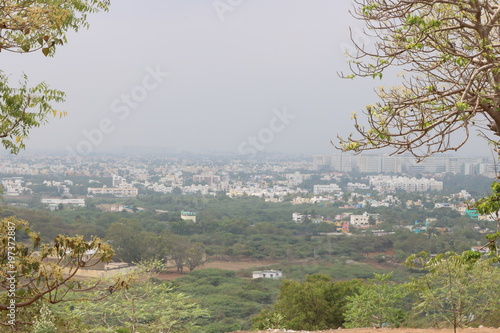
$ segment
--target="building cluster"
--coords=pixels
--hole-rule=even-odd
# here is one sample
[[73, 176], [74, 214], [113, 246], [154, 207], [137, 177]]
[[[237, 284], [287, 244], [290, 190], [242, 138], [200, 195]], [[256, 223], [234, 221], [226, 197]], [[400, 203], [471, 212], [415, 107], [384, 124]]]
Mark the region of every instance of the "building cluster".
[[27, 187], [25, 187], [25, 183], [23, 179], [23, 177], [11, 177], [9, 178], [3, 178], [1, 182], [2, 185], [3, 195], [12, 196], [18, 196], [22, 194], [29, 193], [32, 191]]
[[438, 181], [433, 178], [428, 179], [426, 178], [422, 178], [418, 179], [414, 177], [388, 176], [380, 175], [375, 176], [368, 176], [369, 184], [375, 191], [380, 192], [394, 192], [400, 190], [406, 192], [418, 192], [439, 191], [443, 190], [443, 181]]
[[456, 157], [444, 155], [426, 157], [425, 162], [419, 163], [411, 156], [404, 156], [367, 155], [363, 154], [355, 155], [344, 153], [333, 155], [317, 155], [313, 157], [313, 168], [317, 170], [327, 167], [340, 172], [383, 173], [388, 173], [399, 174], [406, 173], [410, 174], [427, 173], [450, 173], [468, 175], [483, 175], [489, 177], [495, 177], [495, 164], [490, 158], [478, 157]]
[[112, 177], [112, 187], [108, 187], [105, 185], [102, 187], [88, 187], [88, 194], [92, 196], [93, 195], [104, 195], [118, 197], [136, 197], [139, 193], [138, 188], [133, 186], [132, 184], [129, 184], [125, 178], [114, 174]]
[[366, 212], [361, 214], [347, 213], [339, 214], [334, 217], [325, 217], [317, 215], [305, 214], [294, 212], [292, 215], [292, 220], [297, 223], [303, 223], [307, 222], [312, 223], [327, 223], [335, 225], [337, 228], [337, 232], [344, 233], [349, 233], [351, 227], [358, 229], [364, 229], [375, 226], [381, 223], [380, 214], [370, 214]]
[[91, 195], [104, 195], [118, 197], [135, 197], [139, 194], [138, 189], [139, 188], [134, 187], [114, 188], [116, 187], [109, 188], [105, 185], [101, 188], [88, 188], [88, 194]]
[[[439, 172], [433, 179], [427, 175], [431, 171], [476, 173], [472, 169], [489, 170], [487, 159], [446, 157], [438, 159], [429, 158], [427, 162], [417, 165], [408, 157], [397, 157], [341, 154], [328, 156], [316, 156], [312, 158], [253, 160], [244, 160], [238, 157], [208, 157], [178, 156], [164, 157], [98, 156], [77, 160], [54, 156], [32, 156], [28, 157], [6, 156], [0, 163], [3, 192], [5, 196], [27, 196], [41, 193], [44, 199], [83, 199], [88, 196], [133, 197], [143, 194], [162, 193], [215, 195], [226, 195], [230, 197], [255, 196], [270, 202], [290, 201], [293, 205], [316, 204], [324, 206], [339, 205], [343, 208], [388, 207], [401, 204], [393, 192], [427, 192], [443, 190], [443, 184], [439, 179]], [[383, 174], [405, 170], [420, 171], [421, 175], [397, 176]], [[375, 175], [367, 175], [353, 179], [347, 171], [379, 172]], [[81, 204], [63, 201], [43, 201], [50, 207]], [[464, 191], [449, 200], [467, 200], [471, 195]], [[129, 209], [124, 207], [108, 207], [109, 211], [121, 211]], [[407, 206], [424, 205], [421, 201], [403, 203]], [[370, 196], [370, 193], [376, 193], [384, 195]]]
[[314, 185], [313, 188], [313, 193], [314, 195], [325, 194], [340, 194], [342, 190], [338, 184], [332, 183], [334, 184], [324, 185]]

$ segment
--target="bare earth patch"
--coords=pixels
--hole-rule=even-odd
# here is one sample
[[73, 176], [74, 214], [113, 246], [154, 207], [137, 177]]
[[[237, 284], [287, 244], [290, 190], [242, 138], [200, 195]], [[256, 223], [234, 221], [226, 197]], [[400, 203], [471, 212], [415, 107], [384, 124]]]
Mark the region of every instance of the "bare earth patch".
[[[212, 268], [217, 268], [217, 269], [237, 271], [245, 269], [249, 269], [268, 266], [280, 263], [278, 261], [264, 260], [247, 260], [221, 261], [217, 260], [205, 263], [203, 266], [196, 269], [197, 270]], [[165, 271], [155, 276], [157, 278], [161, 280], [174, 280], [189, 273], [189, 269], [185, 268], [184, 271], [184, 275], [174, 270]]]
[[201, 268], [216, 268], [224, 270], [232, 270], [237, 271], [237, 270], [253, 268], [262, 267], [273, 265], [279, 263], [279, 261], [262, 260], [258, 261], [252, 261], [214, 261], [203, 264], [205, 265]]
[[[454, 333], [453, 329], [407, 329], [403, 328], [391, 329], [359, 328], [357, 329], [343, 329], [320, 331], [304, 331], [282, 330], [277, 330], [273, 329], [261, 331], [256, 331], [252, 332], [248, 331], [243, 331], [229, 332], [232, 333], [285, 333], [289, 332], [302, 333], [365, 333]], [[456, 333], [500, 333], [500, 328], [468, 328], [466, 329], [458, 329]]]

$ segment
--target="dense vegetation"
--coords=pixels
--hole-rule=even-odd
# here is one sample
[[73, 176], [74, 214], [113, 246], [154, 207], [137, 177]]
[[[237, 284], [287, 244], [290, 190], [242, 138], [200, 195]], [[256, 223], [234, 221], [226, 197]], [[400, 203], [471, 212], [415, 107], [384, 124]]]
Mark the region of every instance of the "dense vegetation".
[[[132, 329], [145, 332], [159, 328], [183, 313], [192, 325], [180, 324], [173, 329], [215, 333], [248, 328], [252, 325], [252, 317], [258, 315], [253, 321], [254, 327], [321, 328], [340, 326], [347, 320], [351, 326], [364, 321], [351, 319], [357, 314], [346, 303], [341, 306], [333, 299], [337, 297], [354, 302], [369, 302], [370, 292], [379, 282], [364, 284], [359, 281], [390, 274], [395, 286], [408, 282], [409, 276], [418, 277], [424, 273], [400, 265], [411, 254], [426, 251], [430, 253], [461, 252], [485, 243], [484, 234], [477, 231], [494, 227], [491, 222], [472, 220], [448, 208], [434, 209], [434, 202], [453, 202], [448, 189], [442, 193], [422, 194], [397, 193], [400, 203], [390, 207], [343, 208], [367, 197], [376, 198], [378, 193], [360, 192], [344, 196], [345, 202], [311, 205], [292, 205], [289, 201], [273, 203], [254, 197], [230, 198], [221, 193], [215, 196], [187, 195], [176, 193], [163, 195], [147, 194], [134, 198], [88, 198], [84, 209], [61, 205], [53, 212], [40, 205], [37, 197], [16, 203], [18, 207], [6, 204], [0, 213], [0, 217], [16, 216], [29, 221], [33, 230], [40, 232], [42, 241], [50, 242], [59, 234], [82, 234], [86, 240], [95, 235], [106, 240], [116, 249], [115, 261], [136, 262], [169, 258], [174, 270], [191, 272], [173, 282], [163, 282], [152, 278], [148, 284], [133, 284], [127, 297], [117, 294], [96, 306], [84, 303], [50, 308], [58, 319], [66, 317], [93, 318], [93, 320], [74, 320], [79, 326], [69, 327], [67, 322], [60, 322], [68, 332], [72, 329], [82, 331], [91, 329], [112, 332], [121, 327], [125, 333]], [[361, 230], [351, 229], [352, 236], [339, 234], [335, 225], [327, 223], [314, 223], [308, 219], [303, 223], [295, 223], [290, 219], [293, 212], [314, 216], [334, 217], [343, 213], [359, 214], [366, 212], [379, 215], [379, 223], [374, 229], [386, 231], [381, 235], [372, 234], [371, 229]], [[267, 268], [283, 269], [286, 281], [251, 280], [251, 270], [236, 272], [199, 268], [206, 259], [256, 260], [273, 260], [276, 264]], [[304, 283], [320, 290], [327, 288], [332, 297], [321, 301], [325, 303], [324, 310], [331, 313], [332, 319], [325, 313], [323, 322], [316, 322], [306, 314], [299, 315], [285, 306], [294, 304], [292, 300], [286, 298], [292, 289], [300, 288]], [[162, 294], [174, 305], [168, 314], [152, 311], [145, 295], [153, 291]], [[407, 306], [388, 313], [398, 318], [394, 323], [417, 326], [430, 324], [417, 315], [411, 316], [411, 309]], [[110, 309], [127, 308], [131, 299], [136, 299], [135, 306], [143, 312], [115, 318], [116, 313], [108, 312], [105, 317], [92, 315], [100, 305], [105, 305]], [[122, 205], [131, 208], [127, 211], [105, 212], [99, 208], [101, 204]], [[181, 210], [197, 212], [197, 222], [180, 220]], [[410, 231], [409, 226], [424, 225], [428, 218], [433, 219], [425, 232]], [[407, 304], [416, 301], [414, 294], [398, 292]], [[419, 206], [406, 206], [406, 201], [421, 202]], [[42, 303], [34, 307], [35, 312], [42, 309]], [[336, 308], [328, 309], [328, 304], [335, 304]], [[288, 321], [292, 317], [306, 319]], [[5, 203], [14, 203], [11, 198]]]

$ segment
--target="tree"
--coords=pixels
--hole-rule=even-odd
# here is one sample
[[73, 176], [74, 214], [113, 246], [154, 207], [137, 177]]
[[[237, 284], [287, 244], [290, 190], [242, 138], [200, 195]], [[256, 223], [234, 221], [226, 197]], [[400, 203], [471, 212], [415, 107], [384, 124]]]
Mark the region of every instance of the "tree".
[[[0, 278], [0, 310], [7, 313], [0, 325], [9, 326], [31, 323], [20, 321], [23, 310], [44, 300], [51, 303], [56, 303], [68, 299], [68, 292], [94, 291], [90, 298], [99, 299], [124, 286], [126, 281], [120, 280], [106, 287], [99, 281], [88, 284], [75, 280], [75, 275], [82, 267], [90, 267], [110, 260], [114, 251], [97, 237], [86, 241], [80, 236], [70, 237], [62, 235], [57, 236], [51, 244], [41, 244], [39, 235], [30, 231], [28, 222], [11, 217], [0, 219]], [[1, 1], [0, 6], [0, 50], [18, 53], [34, 52], [40, 50], [46, 56], [53, 56], [57, 46], [66, 43], [66, 33], [70, 30], [76, 31], [81, 27], [88, 27], [87, 14], [107, 9], [110, 0], [70, 0], [66, 1], [52, 0], [41, 1], [35, 0], [24, 1]], [[24, 74], [17, 88], [10, 87], [7, 76], [0, 69], [0, 140], [4, 148], [14, 154], [25, 147], [24, 141], [28, 138], [30, 130], [46, 122], [50, 114], [64, 116], [66, 112], [60, 112], [54, 109], [51, 103], [63, 102], [65, 95], [61, 91], [50, 89], [46, 83], [41, 83], [33, 87], [28, 87], [28, 77]], [[22, 233], [26, 233], [27, 239], [22, 238]]]
[[418, 302], [414, 307], [414, 311], [425, 315], [426, 319], [430, 320], [437, 326], [445, 324], [449, 324], [456, 330], [472, 324], [481, 324], [483, 320], [489, 317], [498, 310], [498, 300], [500, 296], [500, 288], [498, 284], [500, 273], [498, 267], [491, 265], [491, 261], [483, 259], [481, 252], [467, 251], [460, 255], [456, 253], [450, 252], [431, 258], [424, 252], [408, 257], [405, 265], [412, 266], [416, 265], [428, 273], [412, 282], [418, 294]]
[[114, 294], [100, 302], [84, 302], [68, 305], [59, 305], [54, 311], [56, 315], [66, 320], [65, 330], [81, 332], [91, 328], [92, 332], [120, 332], [124, 329], [128, 332], [175, 333], [189, 333], [199, 326], [200, 319], [209, 318], [209, 312], [201, 307], [184, 294], [175, 292], [168, 282], [163, 282], [151, 277], [161, 265], [160, 261], [151, 260], [139, 263], [139, 268], [130, 277], [136, 281], [131, 287]]
[[187, 252], [189, 248], [189, 244], [186, 238], [180, 237], [172, 237], [169, 244], [168, 248], [169, 256], [174, 262], [176, 267], [179, 272], [183, 273], [184, 266], [186, 263], [187, 256]]
[[162, 244], [162, 239], [156, 234], [149, 232], [143, 231], [142, 225], [139, 221], [122, 219], [118, 222], [114, 222], [107, 231], [106, 235], [116, 251], [117, 256], [125, 262], [134, 263], [144, 260], [154, 258], [160, 258], [165, 253]]
[[[39, 1], [33, 0], [25, 1], [1, 1], [0, 6], [0, 51], [22, 53], [40, 51], [46, 56], [53, 56], [57, 46], [67, 42], [66, 33], [70, 30], [78, 31], [82, 27], [88, 27], [87, 14], [107, 10], [110, 0], [94, 0], [90, 1], [76, 0], [63, 1], [55, 0]], [[33, 87], [28, 87], [28, 78], [25, 74], [16, 89], [10, 86], [7, 75], [0, 71], [0, 137], [2, 145], [12, 153], [16, 153], [25, 147], [24, 141], [26, 140], [31, 129], [39, 126], [45, 122], [50, 114], [64, 116], [66, 112], [57, 112], [50, 103], [58, 103], [64, 101], [65, 94], [59, 90], [50, 89], [46, 83], [41, 83]]]
[[[355, 0], [354, 17], [365, 22], [369, 32], [368, 38], [375, 43], [363, 44], [356, 43], [356, 53], [350, 55], [350, 66], [353, 74], [344, 77], [382, 77], [384, 70], [390, 67], [398, 67], [410, 74], [403, 74], [403, 82], [401, 87], [387, 89], [382, 88], [377, 92], [381, 102], [366, 107], [365, 113], [368, 123], [368, 129], [353, 115], [355, 126], [360, 138], [351, 135], [346, 139], [340, 138], [340, 149], [357, 152], [391, 146], [397, 154], [409, 152], [420, 160], [435, 153], [458, 149], [466, 142], [473, 127], [500, 135], [500, 45], [497, 40], [500, 33], [500, 0], [487, 1], [465, 0], [458, 1], [440, 0]], [[463, 130], [463, 136], [458, 141], [457, 130]], [[498, 150], [498, 141], [488, 138], [494, 145]]]
[[203, 264], [206, 260], [206, 252], [203, 243], [196, 243], [190, 244], [186, 237], [174, 235], [170, 235], [165, 239], [168, 243], [167, 247], [168, 257], [169, 259], [173, 260], [178, 271], [182, 273], [186, 265], [191, 271]]
[[408, 292], [408, 287], [404, 284], [400, 284], [390, 283], [389, 279], [391, 278], [392, 274], [375, 274], [375, 279], [370, 280], [370, 283], [362, 285], [359, 293], [348, 297], [347, 302], [345, 315], [346, 319], [346, 328], [364, 327], [376, 327], [380, 328], [384, 326], [394, 327], [398, 327], [404, 319], [405, 313], [403, 306], [403, 300]]
[[331, 277], [317, 274], [308, 276], [305, 282], [301, 283], [294, 281], [284, 281], [280, 288], [279, 297], [275, 304], [272, 312], [268, 311], [263, 312], [263, 315], [259, 315], [256, 319], [260, 321], [253, 324], [258, 328], [261, 329], [270, 322], [276, 322], [276, 318], [279, 318], [279, 325], [288, 329], [299, 330], [321, 330], [341, 327], [345, 320], [343, 315], [347, 301], [345, 298], [358, 292], [360, 281], [355, 280], [342, 282], [334, 282]]
[[490, 254], [495, 255], [500, 258], [498, 248], [497, 242], [500, 237], [500, 183], [494, 182], [491, 187], [492, 193], [489, 197], [485, 197], [479, 200], [475, 203], [474, 207], [476, 207], [479, 213], [489, 215], [494, 217], [497, 223], [497, 232], [486, 236], [488, 243], [482, 248], [488, 248]]
[[[468, 140], [472, 127], [478, 128], [500, 156], [500, 141], [489, 136], [482, 130], [489, 130], [489, 134], [500, 136], [500, 47], [497, 40], [500, 33], [500, 0], [488, 1], [464, 0], [459, 1], [439, 0], [355, 0], [354, 17], [364, 22], [370, 33], [369, 38], [374, 41], [373, 47], [355, 42], [356, 52], [350, 55], [350, 66], [352, 73], [346, 78], [365, 77], [381, 78], [386, 68], [397, 67], [404, 70], [402, 86], [388, 89], [380, 88], [377, 94], [381, 101], [373, 105], [367, 106], [364, 112], [368, 123], [368, 129], [353, 115], [355, 129], [361, 137], [356, 138], [351, 134], [347, 139], [339, 137], [341, 150], [359, 152], [386, 147], [393, 147], [393, 154], [411, 153], [420, 161], [433, 154], [459, 149]], [[494, 246], [500, 234], [490, 235], [490, 244]], [[463, 132], [462, 137], [458, 138], [459, 130]]]
[[[23, 323], [18, 321], [16, 314], [21, 308], [28, 307], [42, 300], [52, 303], [56, 303], [73, 299], [81, 299], [78, 294], [84, 292], [92, 292], [86, 295], [86, 299], [102, 299], [114, 291], [127, 286], [126, 280], [119, 279], [107, 284], [100, 280], [83, 282], [75, 280], [76, 272], [85, 267], [92, 267], [101, 262], [109, 262], [114, 253], [110, 246], [103, 242], [98, 238], [93, 238], [89, 241], [85, 241], [82, 236], [69, 237], [60, 235], [55, 238], [52, 244], [40, 243], [40, 236], [30, 230], [28, 222], [11, 217], [0, 219], [0, 310], [12, 315], [5, 317], [7, 322], [0, 321], [0, 325], [10, 326]], [[77, 296], [67, 298], [70, 292]], [[21, 238], [24, 233], [28, 239]]]
[[206, 260], [206, 252], [204, 247], [202, 243], [195, 243], [191, 245], [191, 246], [186, 252], [186, 257], [185, 262], [190, 271], [193, 271], [197, 266], [198, 268], [201, 264], [202, 266]]

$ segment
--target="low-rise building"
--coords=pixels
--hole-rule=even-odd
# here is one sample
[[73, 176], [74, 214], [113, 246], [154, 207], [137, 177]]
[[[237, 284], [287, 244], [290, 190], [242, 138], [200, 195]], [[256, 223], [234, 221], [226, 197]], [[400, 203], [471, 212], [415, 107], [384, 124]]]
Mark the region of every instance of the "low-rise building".
[[112, 195], [118, 197], [136, 197], [138, 194], [138, 188], [133, 187], [123, 188], [109, 188], [105, 186], [101, 188], [88, 188], [88, 194], [91, 195]]
[[182, 220], [190, 220], [194, 222], [196, 222], [196, 214], [195, 212], [181, 211], [181, 216], [180, 216]]
[[85, 207], [85, 199], [70, 199], [50, 198], [44, 198], [46, 199], [41, 199], [41, 203], [47, 205], [51, 210], [55, 210], [56, 209], [61, 205], [67, 205], [72, 206]]
[[361, 215], [351, 215], [350, 218], [350, 223], [353, 227], [358, 228], [366, 228], [370, 226], [370, 219], [373, 219], [376, 224], [377, 220], [378, 222], [379, 214], [370, 214], [366, 212]]
[[280, 279], [282, 276], [282, 271], [280, 270], [266, 270], [262, 271], [253, 271], [252, 274], [252, 278], [254, 279], [261, 278]]
[[336, 184], [331, 184], [327, 185], [314, 185], [313, 190], [314, 195], [317, 195], [327, 193], [339, 193], [341, 192], [341, 188]]

